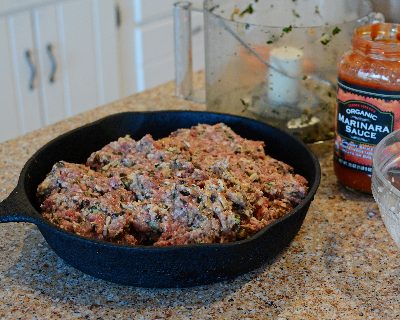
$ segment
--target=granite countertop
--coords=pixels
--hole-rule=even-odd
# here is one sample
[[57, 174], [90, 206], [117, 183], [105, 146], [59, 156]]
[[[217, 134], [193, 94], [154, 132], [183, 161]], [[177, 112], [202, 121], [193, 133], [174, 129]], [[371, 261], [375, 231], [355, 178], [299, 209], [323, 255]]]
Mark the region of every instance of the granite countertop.
[[[317, 147], [322, 169], [321, 185], [300, 231], [288, 249], [269, 264], [233, 280], [200, 287], [177, 289], [149, 289], [121, 286], [90, 277], [64, 263], [49, 247], [38, 230], [34, 225], [23, 223], [0, 224], [0, 319], [165, 319], [270, 319], [392, 319], [400, 317], [400, 263], [399, 252], [386, 230], [372, 197], [351, 193], [337, 184], [332, 167], [331, 144]], [[104, 106], [10, 141], [0, 144], [0, 200], [4, 199], [16, 184], [19, 173], [26, 160], [44, 143], [64, 132], [112, 113], [127, 111], [165, 109], [205, 109], [204, 105], [176, 99], [173, 95], [174, 85], [170, 83], [155, 89]]]

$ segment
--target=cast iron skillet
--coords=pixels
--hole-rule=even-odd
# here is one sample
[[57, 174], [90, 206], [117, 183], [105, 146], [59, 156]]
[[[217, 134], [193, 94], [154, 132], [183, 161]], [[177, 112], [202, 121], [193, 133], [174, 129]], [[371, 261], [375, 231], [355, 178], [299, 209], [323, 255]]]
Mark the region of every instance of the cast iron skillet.
[[[282, 131], [259, 122], [236, 116], [204, 112], [176, 111], [162, 111], [158, 112], [129, 112], [112, 115], [64, 134], [48, 143], [33, 155], [24, 166], [16, 188], [0, 205], [0, 222], [31, 222], [37, 226], [51, 248], [69, 264], [87, 274], [120, 284], [148, 287], [178, 287], [200, 285], [228, 279], [256, 268], [275, 256], [289, 244], [300, 228], [307, 211], [320, 182], [320, 167], [317, 159], [301, 141]], [[102, 241], [92, 240], [62, 230], [43, 219], [39, 211], [39, 205], [35, 195], [38, 184], [44, 179], [54, 163], [61, 160], [83, 164], [91, 153], [121, 136], [129, 134], [136, 140], [149, 133], [156, 139], [166, 136], [171, 132], [179, 128], [185, 128], [202, 123], [214, 124], [220, 122], [224, 122], [240, 135], [246, 138], [265, 141], [268, 154], [293, 166], [296, 172], [304, 176], [309, 182], [310, 189], [306, 198], [291, 212], [268, 226], [249, 239], [225, 244], [204, 244], [167, 247], [133, 246], [116, 245]]]

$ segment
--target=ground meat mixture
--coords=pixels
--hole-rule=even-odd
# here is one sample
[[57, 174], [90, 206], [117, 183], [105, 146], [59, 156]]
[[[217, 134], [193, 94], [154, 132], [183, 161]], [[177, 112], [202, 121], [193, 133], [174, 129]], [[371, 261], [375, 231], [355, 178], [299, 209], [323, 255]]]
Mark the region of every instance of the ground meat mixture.
[[223, 124], [209, 125], [202, 124], [188, 129], [179, 129], [165, 138], [154, 141], [150, 134], [137, 141], [127, 136], [110, 143], [100, 150], [91, 154], [85, 165], [61, 161], [55, 164], [46, 178], [37, 188], [43, 216], [57, 226], [85, 237], [132, 245], [137, 244], [163, 246], [199, 243], [223, 243], [247, 238], [294, 208], [305, 196], [308, 189], [306, 179], [294, 173], [290, 166], [265, 154], [263, 142], [247, 140], [234, 133], [229, 127]]

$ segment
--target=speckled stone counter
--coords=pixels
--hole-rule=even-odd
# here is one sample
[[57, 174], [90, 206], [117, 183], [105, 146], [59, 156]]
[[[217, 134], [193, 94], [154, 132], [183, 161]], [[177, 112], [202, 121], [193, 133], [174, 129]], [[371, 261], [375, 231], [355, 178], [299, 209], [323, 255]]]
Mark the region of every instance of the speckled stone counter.
[[[371, 197], [354, 194], [340, 187], [336, 182], [331, 164], [330, 143], [317, 147], [322, 169], [322, 183], [300, 231], [288, 249], [269, 264], [233, 280], [206, 286], [181, 289], [148, 289], [120, 286], [90, 277], [65, 264], [49, 247], [35, 226], [23, 223], [0, 224], [0, 319], [165, 319], [364, 319], [389, 319], [400, 318], [400, 259], [398, 250], [386, 231], [376, 206]], [[66, 131], [109, 114], [124, 111], [167, 109], [204, 109], [203, 105], [196, 104], [174, 98], [172, 83], [155, 89], [96, 109], [0, 145], [0, 200], [4, 199], [16, 184], [19, 173], [26, 160], [44, 143]]]

